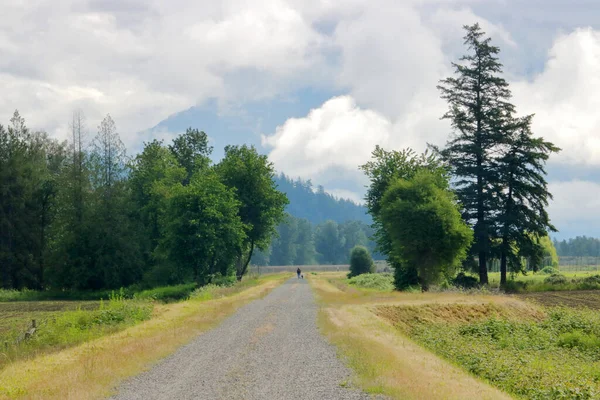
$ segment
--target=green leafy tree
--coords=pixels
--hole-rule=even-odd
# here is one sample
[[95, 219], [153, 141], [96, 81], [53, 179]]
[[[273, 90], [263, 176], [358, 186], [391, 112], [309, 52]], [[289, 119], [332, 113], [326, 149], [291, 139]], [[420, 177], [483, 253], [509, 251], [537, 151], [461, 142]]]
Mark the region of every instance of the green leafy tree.
[[282, 192], [278, 191], [274, 179], [275, 175], [273, 164], [269, 162], [267, 156], [258, 154], [255, 147], [241, 146], [226, 146], [225, 151], [225, 156], [216, 167], [222, 182], [229, 187], [235, 189], [236, 197], [240, 204], [239, 214], [242, 221], [248, 229], [245, 241], [238, 255], [236, 276], [240, 280], [246, 271], [255, 248], [263, 250], [267, 249], [279, 223], [283, 220], [285, 207], [288, 203], [288, 199]]
[[384, 224], [385, 219], [381, 214], [383, 197], [392, 183], [399, 179], [409, 180], [413, 178], [417, 172], [423, 169], [427, 169], [444, 176], [447, 172], [435, 155], [426, 153], [418, 155], [411, 149], [406, 149], [399, 151], [387, 151], [377, 145], [370, 161], [360, 167], [371, 181], [365, 198], [368, 211], [374, 220], [372, 227], [374, 232], [373, 237], [375, 241], [377, 251], [385, 256], [388, 264], [394, 269], [398, 286], [406, 287], [418, 284], [418, 272], [399, 258], [394, 250], [392, 239]]
[[184, 179], [183, 183], [187, 185], [194, 174], [199, 171], [206, 169], [210, 164], [210, 155], [213, 149], [209, 144], [208, 137], [206, 133], [190, 127], [182, 134], [175, 138], [169, 148], [181, 166], [186, 170], [187, 174]]
[[157, 253], [162, 262], [170, 263], [170, 272], [179, 282], [191, 278], [201, 285], [208, 284], [218, 273], [222, 276], [231, 276], [234, 272], [236, 259], [246, 237], [246, 229], [238, 214], [240, 203], [236, 198], [234, 191], [226, 187], [212, 170], [194, 175], [188, 185], [177, 184], [170, 189], [167, 211], [164, 216], [165, 234], [161, 239]]
[[173, 154], [161, 141], [153, 140], [152, 142], [146, 143], [142, 152], [136, 156], [131, 165], [131, 171], [128, 184], [131, 190], [132, 200], [135, 205], [135, 213], [144, 227], [143, 246], [146, 262], [151, 263], [151, 256], [159, 242], [163, 232], [162, 218], [166, 210], [166, 200], [169, 189], [174, 185], [185, 180], [188, 172], [180, 165]]
[[[515, 119], [512, 126], [505, 126], [509, 134], [504, 137], [505, 151], [496, 161], [496, 167], [499, 171], [498, 188], [497, 192], [502, 205], [498, 223], [501, 234], [500, 263], [501, 280], [500, 284], [505, 286], [507, 277], [507, 264], [513, 264], [512, 270], [518, 269], [514, 265], [521, 265], [521, 256], [527, 256], [533, 260], [534, 270], [540, 264], [543, 258], [543, 249], [539, 238], [547, 236], [547, 231], [556, 231], [555, 227], [551, 224], [546, 209], [552, 196], [548, 190], [547, 183], [545, 179], [545, 163], [551, 153], [560, 151], [557, 147], [541, 138], [534, 138], [530, 129], [532, 116], [520, 119]], [[520, 254], [512, 250], [516, 248], [520, 248]]]
[[293, 265], [296, 258], [297, 245], [298, 229], [297, 219], [296, 219], [288, 214], [286, 214], [285, 220], [277, 227], [277, 235], [274, 239], [271, 248], [270, 261], [271, 265], [280, 266]]
[[340, 233], [338, 224], [335, 221], [329, 220], [324, 223], [317, 226], [315, 237], [315, 246], [320, 258], [320, 262], [323, 264], [329, 264], [333, 265], [347, 261], [343, 255], [344, 253], [344, 237]]
[[296, 256], [294, 262], [295, 265], [314, 265], [316, 262], [316, 252], [314, 242], [314, 236], [312, 224], [306, 219], [297, 219], [297, 233]]
[[[389, 236], [395, 255], [412, 270], [417, 270], [419, 282], [423, 290], [428, 290], [430, 284], [434, 283], [444, 274], [449, 276], [465, 257], [472, 240], [472, 232], [462, 219], [454, 195], [448, 188], [447, 182], [443, 176], [426, 170], [421, 170], [410, 180], [398, 179], [387, 189], [381, 204], [381, 215], [385, 229]], [[396, 280], [396, 286], [401, 289], [405, 282]]]
[[367, 248], [363, 246], [356, 246], [351, 249], [350, 255], [350, 271], [348, 275], [349, 278], [359, 275], [367, 273], [371, 273], [375, 272], [375, 265], [369, 252]]
[[450, 120], [454, 134], [440, 153], [449, 165], [456, 179], [455, 184], [458, 197], [464, 207], [463, 217], [474, 226], [475, 238], [473, 252], [477, 255], [479, 276], [482, 284], [488, 284], [487, 260], [491, 245], [491, 239], [494, 234], [493, 215], [499, 211], [500, 206], [494, 189], [498, 181], [498, 170], [494, 165], [494, 155], [506, 132], [503, 128], [514, 112], [514, 106], [509, 102], [511, 95], [507, 82], [501, 77], [502, 66], [498, 59], [499, 48], [491, 44], [490, 38], [486, 38], [479, 24], [463, 27], [466, 31], [465, 44], [471, 52], [462, 57], [459, 63], [452, 64], [455, 69], [455, 76], [442, 80], [438, 88], [441, 92], [441, 97], [448, 102], [449, 109], [443, 118]]

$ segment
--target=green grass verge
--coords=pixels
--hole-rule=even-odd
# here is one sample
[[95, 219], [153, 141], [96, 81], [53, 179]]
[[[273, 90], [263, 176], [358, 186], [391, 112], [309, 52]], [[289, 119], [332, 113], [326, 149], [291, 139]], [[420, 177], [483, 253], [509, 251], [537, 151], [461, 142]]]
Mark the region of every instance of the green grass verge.
[[600, 315], [594, 311], [558, 307], [549, 309], [546, 317], [539, 320], [531, 318], [506, 318], [501, 315], [463, 322], [437, 322], [416, 318], [403, 328], [411, 338], [438, 354], [480, 377], [516, 396], [529, 399], [595, 399], [600, 397]]

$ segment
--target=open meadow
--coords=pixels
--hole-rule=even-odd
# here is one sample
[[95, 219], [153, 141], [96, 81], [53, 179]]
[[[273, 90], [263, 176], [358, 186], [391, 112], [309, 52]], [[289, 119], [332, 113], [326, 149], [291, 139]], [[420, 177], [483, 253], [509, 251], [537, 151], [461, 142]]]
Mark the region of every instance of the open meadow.
[[[414, 292], [392, 292], [384, 281], [392, 276], [347, 279], [342, 273], [319, 273], [308, 275], [322, 305], [321, 326], [323, 331], [357, 373], [357, 384], [371, 393], [382, 393], [394, 398], [422, 398], [461, 399], [467, 398], [592, 399], [600, 397], [600, 317], [596, 310], [600, 308], [600, 291], [563, 291], [504, 294], [496, 291], [464, 290], [450, 290], [426, 293]], [[580, 272], [573, 272], [571, 277], [580, 277]], [[530, 276], [528, 280], [541, 279]]]

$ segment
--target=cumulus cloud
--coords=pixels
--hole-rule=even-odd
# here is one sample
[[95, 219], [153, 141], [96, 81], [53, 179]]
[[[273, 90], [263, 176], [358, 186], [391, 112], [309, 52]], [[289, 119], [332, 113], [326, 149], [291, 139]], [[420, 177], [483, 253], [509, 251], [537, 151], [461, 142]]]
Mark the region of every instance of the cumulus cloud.
[[574, 181], [563, 181], [550, 183], [549, 188], [554, 195], [554, 200], [550, 203], [549, 212], [553, 224], [559, 229], [559, 233], [555, 236], [567, 238], [579, 235], [584, 235], [593, 236], [597, 235], [597, 227], [600, 223], [600, 215], [597, 210], [600, 209], [600, 184], [595, 182], [583, 181], [576, 180]]
[[516, 103], [522, 113], [536, 113], [533, 124], [534, 132], [549, 139], [564, 150], [554, 160], [560, 163], [588, 165], [600, 165], [600, 115], [597, 111], [600, 107], [600, 32], [587, 28], [577, 30], [569, 34], [564, 34], [558, 37], [549, 52], [547, 63], [543, 71], [532, 79], [514, 82], [512, 86]]
[[277, 94], [278, 85], [289, 89], [294, 77], [306, 76], [305, 82], [311, 81], [310, 74], [301, 74], [321, 62], [323, 39], [296, 7], [283, 0], [268, 0], [250, 3], [239, 0], [227, 0], [220, 2], [198, 2], [177, 0], [166, 3], [158, 0], [96, 1], [60, 1], [40, 0], [34, 4], [10, 0], [0, 5], [0, 51], [0, 88], [4, 89], [0, 101], [0, 121], [7, 121], [14, 109], [18, 108], [33, 128], [44, 129], [58, 136], [65, 133], [66, 123], [73, 108], [82, 107], [91, 121], [99, 121], [104, 114], [111, 112], [126, 142], [140, 140], [131, 133], [150, 127], [169, 115], [209, 98], [234, 99], [242, 92], [246, 98], [265, 96], [265, 91], [253, 86], [253, 79], [245, 82], [228, 78], [239, 71], [254, 71], [258, 79], [268, 76], [271, 85], [269, 95]]
[[375, 111], [360, 109], [351, 96], [341, 96], [329, 100], [320, 107], [312, 110], [306, 117], [289, 119], [270, 136], [262, 136], [263, 145], [272, 147], [269, 157], [281, 170], [292, 176], [311, 177], [321, 182], [331, 170], [340, 170], [357, 169], [359, 164], [368, 158], [376, 144], [389, 142], [392, 126], [390, 120]]

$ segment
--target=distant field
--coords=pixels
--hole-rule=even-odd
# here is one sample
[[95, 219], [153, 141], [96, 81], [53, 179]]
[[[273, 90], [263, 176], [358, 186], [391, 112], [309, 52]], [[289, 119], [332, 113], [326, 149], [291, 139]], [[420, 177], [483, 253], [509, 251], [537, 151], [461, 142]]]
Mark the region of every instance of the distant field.
[[561, 305], [578, 308], [585, 307], [592, 309], [600, 310], [600, 291], [572, 291], [550, 292], [545, 292], [523, 293], [518, 295], [519, 298], [528, 300], [532, 300], [545, 306], [557, 306]]

